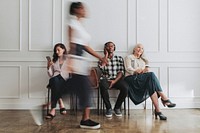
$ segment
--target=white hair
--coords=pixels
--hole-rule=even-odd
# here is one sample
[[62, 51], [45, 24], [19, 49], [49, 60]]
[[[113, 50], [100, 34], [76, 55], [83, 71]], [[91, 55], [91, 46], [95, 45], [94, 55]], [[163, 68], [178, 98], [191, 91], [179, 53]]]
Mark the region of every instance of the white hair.
[[[144, 49], [143, 52], [140, 57], [146, 64], [149, 64], [149, 62], [145, 56], [144, 53]], [[133, 55], [135, 53], [135, 49], [139, 46], [144, 46], [140, 43], [138, 43], [134, 46], [133, 51]]]

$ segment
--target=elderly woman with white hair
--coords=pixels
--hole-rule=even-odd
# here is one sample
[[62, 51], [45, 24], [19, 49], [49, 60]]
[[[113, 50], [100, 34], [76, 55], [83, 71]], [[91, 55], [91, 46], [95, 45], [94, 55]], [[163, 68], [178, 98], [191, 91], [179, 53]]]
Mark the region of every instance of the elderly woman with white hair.
[[161, 121], [162, 120], [167, 120], [167, 117], [163, 115], [159, 107], [158, 98], [161, 97], [161, 100], [164, 106], [166, 106], [170, 108], [176, 106], [176, 104], [171, 102], [168, 98], [163, 92], [159, 82], [156, 76], [153, 72], [149, 72], [149, 68], [148, 61], [144, 56], [143, 54], [144, 52], [143, 45], [141, 44], [137, 44], [134, 48], [132, 54], [125, 57], [125, 63], [126, 75], [125, 80], [129, 85], [130, 86], [129, 91], [129, 95], [134, 104], [137, 105], [141, 103], [145, 100], [150, 97], [152, 101], [155, 108], [155, 117], [156, 119], [158, 115]]

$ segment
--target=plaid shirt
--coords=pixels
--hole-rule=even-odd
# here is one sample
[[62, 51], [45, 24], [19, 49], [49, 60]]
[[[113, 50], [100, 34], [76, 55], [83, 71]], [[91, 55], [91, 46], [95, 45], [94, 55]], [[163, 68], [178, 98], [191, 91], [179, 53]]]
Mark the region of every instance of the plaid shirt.
[[102, 72], [101, 79], [104, 77], [110, 80], [115, 79], [118, 73], [121, 72], [122, 72], [124, 76], [124, 73], [125, 71], [123, 58], [120, 56], [118, 56], [114, 55], [113, 58], [109, 59], [108, 57], [108, 65], [107, 65], [103, 67], [102, 68], [100, 64], [99, 63], [99, 68], [100, 68]]

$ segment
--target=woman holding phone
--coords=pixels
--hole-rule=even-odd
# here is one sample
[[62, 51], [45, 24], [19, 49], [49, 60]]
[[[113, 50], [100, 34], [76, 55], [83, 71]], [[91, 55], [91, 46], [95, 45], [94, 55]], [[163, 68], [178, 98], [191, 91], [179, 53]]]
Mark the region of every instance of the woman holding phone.
[[51, 109], [49, 113], [47, 114], [46, 119], [52, 119], [55, 117], [56, 113], [56, 104], [59, 103], [60, 110], [60, 114], [64, 115], [67, 113], [63, 103], [62, 96], [62, 92], [66, 87], [66, 80], [68, 79], [69, 75], [67, 69], [67, 62], [66, 57], [67, 51], [65, 45], [61, 43], [59, 43], [54, 46], [54, 49], [53, 58], [51, 62], [51, 58], [47, 56], [47, 65], [48, 75], [51, 77], [49, 81], [49, 85], [51, 89]]

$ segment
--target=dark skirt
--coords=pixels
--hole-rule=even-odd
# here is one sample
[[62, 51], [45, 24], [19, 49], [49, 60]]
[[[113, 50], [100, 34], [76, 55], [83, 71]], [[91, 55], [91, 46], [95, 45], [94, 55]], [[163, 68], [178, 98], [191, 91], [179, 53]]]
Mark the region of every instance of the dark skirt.
[[63, 93], [64, 94], [75, 94], [78, 98], [79, 102], [79, 106], [81, 109], [85, 109], [86, 107], [90, 107], [92, 106], [91, 101], [91, 92], [92, 88], [91, 87], [91, 83], [88, 76], [75, 74], [72, 74], [71, 78], [69, 78], [66, 82], [66, 87], [69, 89], [65, 89]]
[[[85, 109], [87, 107], [91, 107], [91, 92], [92, 88], [91, 87], [91, 83], [89, 79], [88, 75], [84, 75], [73, 73], [72, 72], [71, 76], [72, 77], [67, 80], [67, 88], [70, 88], [66, 91], [71, 94], [76, 94], [78, 96], [79, 104], [81, 109]], [[83, 56], [83, 51], [84, 53], [85, 48], [84, 46], [80, 44], [72, 43], [72, 48], [70, 52], [71, 52], [70, 54], [78, 56]], [[84, 66], [80, 66], [78, 67], [82, 67]]]
[[[141, 103], [148, 98], [153, 94], [156, 92], [162, 92], [162, 89], [159, 82], [157, 78], [153, 72], [149, 72], [147, 73], [136, 75], [131, 75], [126, 77], [125, 80], [128, 84], [129, 85], [129, 89], [128, 93], [131, 100], [132, 100], [135, 105], [137, 105]], [[159, 98], [159, 95], [158, 96]]]

